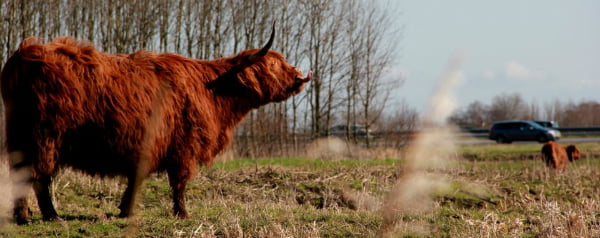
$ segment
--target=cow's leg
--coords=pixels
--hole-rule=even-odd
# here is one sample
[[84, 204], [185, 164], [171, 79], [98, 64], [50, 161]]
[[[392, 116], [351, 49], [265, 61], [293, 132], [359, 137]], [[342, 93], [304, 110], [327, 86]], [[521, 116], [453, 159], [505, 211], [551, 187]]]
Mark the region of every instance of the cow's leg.
[[51, 176], [45, 175], [40, 178], [33, 181], [33, 186], [36, 196], [38, 204], [43, 216], [43, 220], [56, 221], [61, 220], [58, 215], [53, 204], [50, 193]]
[[[54, 168], [53, 164], [55, 161], [49, 157], [44, 157], [40, 159], [32, 159], [31, 155], [36, 153], [26, 153], [19, 150], [10, 152], [9, 157], [11, 170], [12, 188], [14, 203], [14, 216], [17, 224], [26, 224], [31, 222], [31, 212], [28, 206], [28, 202], [26, 197], [32, 184], [35, 192], [39, 207], [43, 215], [43, 220], [60, 220], [54, 207], [50, 194], [50, 190], [51, 176], [48, 174], [53, 174]], [[47, 143], [45, 148], [48, 147], [45, 151], [50, 155], [54, 152], [52, 147], [53, 143]], [[44, 161], [43, 166], [32, 164], [32, 161]], [[40, 171], [38, 167], [43, 167], [47, 171]]]
[[44, 220], [53, 221], [61, 220], [58, 215], [53, 204], [50, 192], [50, 187], [52, 180], [52, 175], [55, 174], [58, 165], [57, 146], [58, 136], [54, 135], [48, 131], [43, 130], [43, 138], [45, 138], [39, 146], [38, 151], [34, 156], [40, 156], [36, 159], [32, 159], [35, 172], [32, 182], [33, 187], [37, 200], [38, 205], [42, 214]]
[[185, 191], [187, 183], [193, 175], [195, 171], [195, 163], [191, 163], [193, 164], [189, 166], [172, 166], [175, 168], [168, 170], [169, 182], [172, 190], [173, 206], [173, 212], [176, 217], [182, 219], [188, 218], [189, 215], [186, 209], [185, 200]]
[[28, 203], [27, 199], [24, 197], [16, 197], [14, 201], [14, 206], [13, 215], [15, 220], [18, 225], [30, 224], [31, 222], [31, 211], [29, 210]]
[[119, 206], [120, 212], [119, 217], [127, 217], [132, 214], [132, 210], [134, 201], [133, 200], [133, 196], [135, 184], [134, 180], [136, 179], [128, 176], [128, 184], [124, 193], [122, 197], [121, 202]]
[[144, 180], [149, 176], [150, 170], [148, 164], [143, 161], [149, 161], [144, 158], [142, 158], [139, 163], [135, 167], [135, 171], [132, 171], [133, 175], [128, 176], [128, 184], [126, 189], [124, 193], [119, 207], [121, 211], [118, 217], [129, 217], [133, 215], [133, 211], [135, 204], [137, 200], [137, 196]]
[[120, 212], [119, 217], [129, 217], [133, 215], [133, 209], [135, 206], [136, 199], [139, 188], [141, 184], [141, 179], [140, 179], [136, 176], [131, 176], [129, 177], [128, 178], [128, 184], [126, 189], [123, 195], [121, 202], [119, 206]]
[[31, 186], [32, 173], [31, 166], [25, 159], [24, 153], [21, 151], [14, 151], [9, 153], [10, 175], [12, 186], [12, 194], [14, 203], [13, 216], [17, 224], [21, 225], [31, 223], [31, 212], [28, 206], [27, 195]]

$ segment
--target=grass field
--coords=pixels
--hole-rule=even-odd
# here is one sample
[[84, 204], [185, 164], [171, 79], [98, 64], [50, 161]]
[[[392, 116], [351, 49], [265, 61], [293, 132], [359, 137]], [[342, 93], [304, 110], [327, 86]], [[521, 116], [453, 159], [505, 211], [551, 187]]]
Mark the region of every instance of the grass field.
[[[31, 225], [17, 226], [9, 222], [0, 223], [0, 237], [279, 237], [600, 237], [600, 144], [581, 144], [582, 159], [572, 164], [563, 173], [556, 173], [545, 168], [539, 157], [540, 144], [461, 146], [448, 167], [429, 172], [445, 181], [447, 185], [433, 193], [431, 207], [415, 213], [394, 212], [393, 207], [386, 206], [386, 197], [405, 172], [403, 159], [319, 159], [297, 158], [239, 159], [216, 162], [212, 167], [204, 169], [188, 186], [187, 203], [192, 219], [176, 220], [171, 214], [170, 191], [164, 174], [153, 175], [144, 185], [142, 202], [138, 208], [138, 216], [130, 220], [116, 218], [118, 204], [124, 187], [119, 179], [100, 179], [65, 170], [55, 180], [53, 191], [57, 208], [65, 222], [43, 222], [36, 205], [32, 205], [35, 220]], [[6, 161], [2, 159], [1, 174], [6, 182]], [[2, 217], [9, 217], [10, 213], [4, 204]], [[384, 219], [383, 213], [394, 213], [393, 219]], [[400, 194], [409, 191], [396, 191]]]

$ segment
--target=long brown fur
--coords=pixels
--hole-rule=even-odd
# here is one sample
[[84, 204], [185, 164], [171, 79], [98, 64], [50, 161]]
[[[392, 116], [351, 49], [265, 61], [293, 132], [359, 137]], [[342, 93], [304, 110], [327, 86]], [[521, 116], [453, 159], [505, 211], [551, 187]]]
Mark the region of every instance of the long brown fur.
[[556, 170], [561, 170], [565, 169], [570, 161], [571, 162], [580, 158], [580, 153], [578, 149], [575, 145], [571, 145], [564, 147], [558, 144], [551, 141], [545, 144], [542, 148], [541, 153], [544, 160], [547, 166]]
[[[173, 192], [174, 214], [180, 218], [188, 217], [184, 201], [185, 187], [189, 179], [196, 174], [197, 163], [210, 164], [214, 158], [231, 141], [233, 129], [249, 111], [267, 103], [281, 101], [299, 92], [312, 75], [302, 79], [302, 72], [289, 65], [280, 53], [271, 51], [257, 59], [248, 60], [248, 56], [259, 51], [255, 49], [243, 51], [235, 56], [209, 61], [190, 59], [176, 54], [141, 51], [127, 55], [113, 55], [97, 51], [92, 44], [67, 38], [58, 38], [47, 44], [41, 44], [36, 37], [24, 40], [5, 65], [1, 75], [2, 96], [6, 109], [7, 152], [23, 152], [23, 160], [12, 163], [11, 173], [24, 168], [30, 175], [20, 180], [31, 181], [44, 219], [49, 220], [59, 219], [50, 198], [48, 187], [57, 170], [66, 166], [94, 175], [128, 177], [129, 183], [120, 206], [122, 216], [129, 216], [131, 212], [131, 201], [140, 178], [144, 179], [152, 172], [167, 171]], [[24, 196], [15, 196], [15, 217], [18, 223], [29, 223], [28, 207]]]

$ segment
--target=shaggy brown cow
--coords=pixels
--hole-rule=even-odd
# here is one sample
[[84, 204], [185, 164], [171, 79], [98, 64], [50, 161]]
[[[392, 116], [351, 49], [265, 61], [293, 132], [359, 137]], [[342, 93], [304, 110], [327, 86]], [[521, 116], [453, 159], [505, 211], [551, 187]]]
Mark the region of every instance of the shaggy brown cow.
[[580, 158], [580, 153], [578, 149], [575, 145], [570, 145], [566, 147], [563, 147], [551, 141], [545, 144], [542, 148], [541, 153], [544, 160], [547, 166], [555, 169], [560, 170], [564, 169], [568, 164], [570, 160], [571, 162]]
[[23, 188], [15, 185], [33, 186], [44, 221], [60, 219], [53, 205], [49, 190], [52, 176], [62, 167], [71, 167], [91, 175], [110, 176], [125, 176], [129, 180], [119, 208], [121, 218], [131, 215], [138, 185], [152, 172], [166, 171], [172, 188], [173, 212], [179, 219], [188, 217], [184, 200], [186, 183], [195, 175], [198, 163], [210, 164], [214, 158], [232, 140], [232, 129], [253, 109], [271, 102], [278, 102], [298, 93], [312, 77], [312, 71], [304, 78], [301, 71], [288, 64], [281, 54], [270, 50], [275, 32], [262, 49], [245, 50], [235, 56], [208, 61], [196, 60], [169, 53], [159, 54], [143, 51], [127, 55], [114, 55], [96, 51], [93, 45], [68, 38], [58, 38], [47, 44], [40, 44], [37, 39], [30, 38], [24, 41], [6, 63], [1, 75], [1, 90], [6, 110], [6, 133], [15, 197], [14, 217], [19, 224], [30, 222], [30, 214]]

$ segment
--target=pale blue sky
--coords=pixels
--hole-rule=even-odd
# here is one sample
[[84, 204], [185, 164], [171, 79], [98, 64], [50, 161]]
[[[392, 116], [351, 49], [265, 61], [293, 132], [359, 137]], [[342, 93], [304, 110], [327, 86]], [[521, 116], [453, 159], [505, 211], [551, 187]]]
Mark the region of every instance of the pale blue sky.
[[462, 51], [466, 56], [464, 67], [464, 79], [456, 90], [458, 106], [464, 106], [476, 100], [489, 104], [494, 96], [504, 93], [520, 93], [525, 100], [541, 104], [555, 100], [578, 102], [584, 100], [600, 101], [600, 0], [505, 0], [499, 1], [473, 0], [402, 0], [396, 2], [401, 13], [396, 20], [396, 24], [404, 26], [403, 39], [399, 41], [400, 57], [393, 71], [402, 73], [407, 78], [403, 86], [394, 92], [395, 100], [404, 99], [409, 105], [422, 111], [442, 75], [446, 62], [455, 51]]

